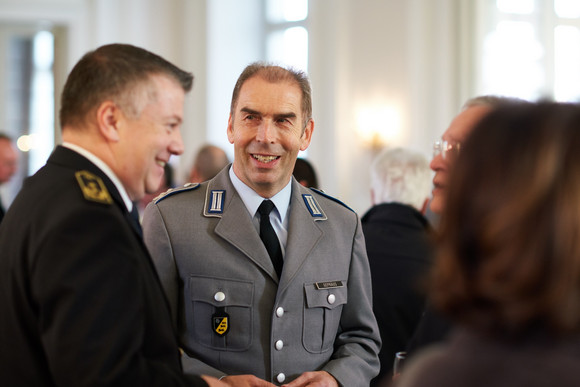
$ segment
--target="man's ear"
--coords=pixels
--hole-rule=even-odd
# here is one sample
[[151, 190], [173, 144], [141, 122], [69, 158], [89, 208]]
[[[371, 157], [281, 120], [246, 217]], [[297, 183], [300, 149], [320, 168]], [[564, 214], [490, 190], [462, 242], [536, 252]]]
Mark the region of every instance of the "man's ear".
[[103, 136], [108, 140], [114, 142], [118, 142], [120, 138], [119, 129], [123, 116], [121, 111], [115, 103], [111, 101], [104, 101], [98, 108], [96, 113], [97, 117], [97, 125], [102, 136]]
[[234, 143], [233, 124], [233, 118], [231, 113], [229, 116], [227, 130], [227, 136], [230, 143], [232, 144]]
[[312, 136], [314, 129], [314, 120], [310, 119], [307, 124], [302, 134], [301, 139], [301, 143], [300, 150], [303, 151], [307, 149], [310, 144], [312, 137]]

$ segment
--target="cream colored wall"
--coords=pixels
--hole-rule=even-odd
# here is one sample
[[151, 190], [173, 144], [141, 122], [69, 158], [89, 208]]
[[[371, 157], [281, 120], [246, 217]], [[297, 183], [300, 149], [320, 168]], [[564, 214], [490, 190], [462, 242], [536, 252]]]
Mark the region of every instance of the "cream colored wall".
[[465, 82], [463, 76], [467, 62], [471, 55], [465, 17], [471, 15], [466, 2], [459, 0], [393, 0], [389, 1], [361, 0], [312, 0], [311, 15], [311, 63], [310, 72], [314, 87], [314, 113], [317, 124], [309, 155], [321, 172], [321, 184], [330, 193], [342, 199], [360, 213], [364, 212], [370, 205], [368, 168], [375, 151], [361, 143], [356, 132], [358, 111], [363, 108], [384, 105], [393, 107], [400, 115], [400, 135], [392, 140], [388, 145], [413, 147], [430, 158], [432, 143], [444, 130], [464, 99], [472, 95], [471, 86]]
[[[469, 65], [471, 56], [469, 35], [470, 11], [464, 0], [310, 0], [310, 74], [313, 86], [315, 133], [308, 155], [318, 170], [322, 187], [330, 194], [339, 198], [361, 213], [370, 206], [368, 168], [374, 151], [361, 143], [356, 132], [358, 111], [369, 106], [389, 106], [399, 112], [401, 133], [390, 144], [414, 147], [429, 157], [432, 140], [441, 134], [463, 101], [471, 95]], [[66, 73], [86, 51], [105, 43], [122, 42], [137, 44], [158, 53], [195, 74], [195, 87], [187, 102], [184, 135], [187, 148], [179, 163], [178, 176], [184, 176], [196, 149], [205, 141], [217, 142], [224, 133], [229, 101], [235, 79], [248, 61], [261, 59], [260, 28], [249, 16], [258, 14], [251, 8], [260, 5], [258, 1], [215, 0], [0, 0], [0, 22], [35, 21], [43, 20], [61, 26], [65, 32], [58, 50], [65, 56], [57, 86], [60, 91]], [[224, 28], [233, 25], [233, 33]]]

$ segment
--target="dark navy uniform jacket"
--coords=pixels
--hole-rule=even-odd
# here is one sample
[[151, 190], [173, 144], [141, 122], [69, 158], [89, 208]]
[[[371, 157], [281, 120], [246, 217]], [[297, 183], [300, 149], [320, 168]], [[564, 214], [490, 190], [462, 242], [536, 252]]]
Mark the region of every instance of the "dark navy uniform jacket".
[[207, 385], [200, 378], [184, 376], [181, 371], [177, 344], [166, 300], [147, 251], [137, 230], [131, 224], [127, 210], [116, 188], [103, 172], [83, 156], [67, 148], [57, 147], [44, 167], [27, 181], [7, 213], [0, 227], [0, 386], [200, 386]]

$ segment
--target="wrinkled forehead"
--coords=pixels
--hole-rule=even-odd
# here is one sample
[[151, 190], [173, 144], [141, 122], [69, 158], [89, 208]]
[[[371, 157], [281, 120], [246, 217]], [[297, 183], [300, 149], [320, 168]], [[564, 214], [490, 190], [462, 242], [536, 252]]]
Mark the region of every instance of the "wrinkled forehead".
[[302, 113], [302, 96], [300, 88], [296, 83], [289, 80], [269, 81], [257, 76], [249, 79], [242, 85], [235, 109], [237, 111], [247, 108], [258, 107], [267, 111], [286, 112], [293, 112], [298, 115]]

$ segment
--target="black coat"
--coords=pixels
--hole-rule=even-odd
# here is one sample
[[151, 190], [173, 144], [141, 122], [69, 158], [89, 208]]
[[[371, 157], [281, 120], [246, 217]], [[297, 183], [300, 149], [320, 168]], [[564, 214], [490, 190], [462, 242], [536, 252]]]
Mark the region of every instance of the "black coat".
[[373, 287], [373, 309], [376, 316], [383, 344], [379, 356], [381, 363], [381, 372], [374, 380], [376, 381], [385, 375], [390, 378], [395, 353], [404, 350], [418, 323], [425, 304], [425, 296], [421, 288], [421, 281], [431, 264], [432, 249], [429, 237], [429, 226], [425, 217], [410, 206], [394, 203], [373, 206], [362, 218], [362, 223], [370, 265]]
[[[131, 225], [130, 217], [116, 188], [103, 172], [85, 158], [70, 149], [58, 147], [41, 170], [28, 179], [8, 211], [0, 228], [0, 386], [164, 386], [207, 385], [200, 378], [182, 375], [177, 344], [164, 294], [149, 256], [137, 229]], [[88, 172], [82, 185], [76, 173], [82, 170]], [[93, 190], [84, 197], [81, 185]]]

